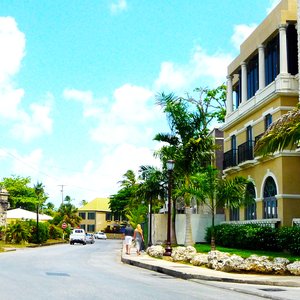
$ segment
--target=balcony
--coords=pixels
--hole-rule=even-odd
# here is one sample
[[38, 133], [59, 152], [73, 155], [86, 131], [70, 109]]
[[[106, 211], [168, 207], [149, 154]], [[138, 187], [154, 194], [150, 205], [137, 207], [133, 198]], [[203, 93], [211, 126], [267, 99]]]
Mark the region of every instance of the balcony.
[[224, 153], [223, 168], [224, 170], [228, 168], [237, 166], [237, 149], [232, 149]]
[[254, 141], [250, 140], [238, 146], [238, 164], [239, 164], [243, 163], [247, 161], [249, 162], [253, 160], [254, 158]]

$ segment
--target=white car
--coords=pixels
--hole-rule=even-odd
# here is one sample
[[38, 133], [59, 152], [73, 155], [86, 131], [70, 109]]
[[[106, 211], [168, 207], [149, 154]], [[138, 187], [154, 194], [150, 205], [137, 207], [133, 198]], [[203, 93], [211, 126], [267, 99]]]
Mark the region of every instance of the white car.
[[95, 238], [98, 239], [102, 239], [106, 240], [107, 238], [106, 234], [103, 232], [100, 231], [95, 233]]

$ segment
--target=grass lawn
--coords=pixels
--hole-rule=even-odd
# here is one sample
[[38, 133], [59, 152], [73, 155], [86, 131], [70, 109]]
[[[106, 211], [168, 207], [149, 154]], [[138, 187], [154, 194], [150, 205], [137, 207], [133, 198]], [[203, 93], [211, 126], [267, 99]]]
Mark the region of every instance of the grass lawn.
[[[216, 250], [223, 252], [225, 252], [238, 255], [244, 258], [246, 258], [253, 254], [255, 254], [261, 256], [267, 256], [271, 258], [279, 257], [283, 257], [288, 259], [292, 262], [296, 260], [300, 260], [300, 256], [291, 255], [291, 254], [283, 252], [276, 252], [260, 250], [247, 250], [239, 249], [229, 248], [218, 246], [216, 246]], [[195, 247], [198, 253], [207, 253], [211, 250], [210, 245], [211, 244], [196, 244]]]
[[[0, 240], [0, 252], [4, 252], [6, 248], [22, 248], [31, 247], [35, 247], [38, 245], [31, 243], [13, 244], [9, 243], [5, 243], [5, 242]], [[47, 245], [56, 244], [62, 242], [66, 242], [62, 240], [52, 240], [48, 239], [46, 243], [43, 243], [43, 245]]]

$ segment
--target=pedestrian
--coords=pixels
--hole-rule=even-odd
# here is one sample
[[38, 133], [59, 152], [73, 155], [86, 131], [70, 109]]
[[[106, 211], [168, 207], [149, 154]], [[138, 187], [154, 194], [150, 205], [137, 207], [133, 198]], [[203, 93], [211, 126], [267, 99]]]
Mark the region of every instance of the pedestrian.
[[139, 223], [134, 231], [134, 234], [133, 239], [135, 240], [137, 251], [137, 255], [140, 255], [141, 247], [142, 243], [144, 242], [143, 231], [140, 224]]
[[124, 237], [125, 242], [126, 254], [130, 255], [131, 246], [134, 233], [134, 231], [130, 224], [127, 224], [124, 232], [125, 239]]

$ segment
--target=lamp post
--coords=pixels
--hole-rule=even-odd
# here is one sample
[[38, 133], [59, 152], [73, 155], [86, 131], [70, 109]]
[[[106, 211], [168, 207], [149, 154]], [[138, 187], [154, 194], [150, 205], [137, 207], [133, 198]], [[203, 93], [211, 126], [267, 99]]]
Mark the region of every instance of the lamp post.
[[164, 255], [167, 256], [171, 256], [172, 251], [171, 244], [171, 204], [172, 180], [172, 173], [174, 168], [175, 162], [174, 160], [168, 160], [166, 166], [167, 164], [168, 176], [168, 214], [167, 233], [167, 241]]

